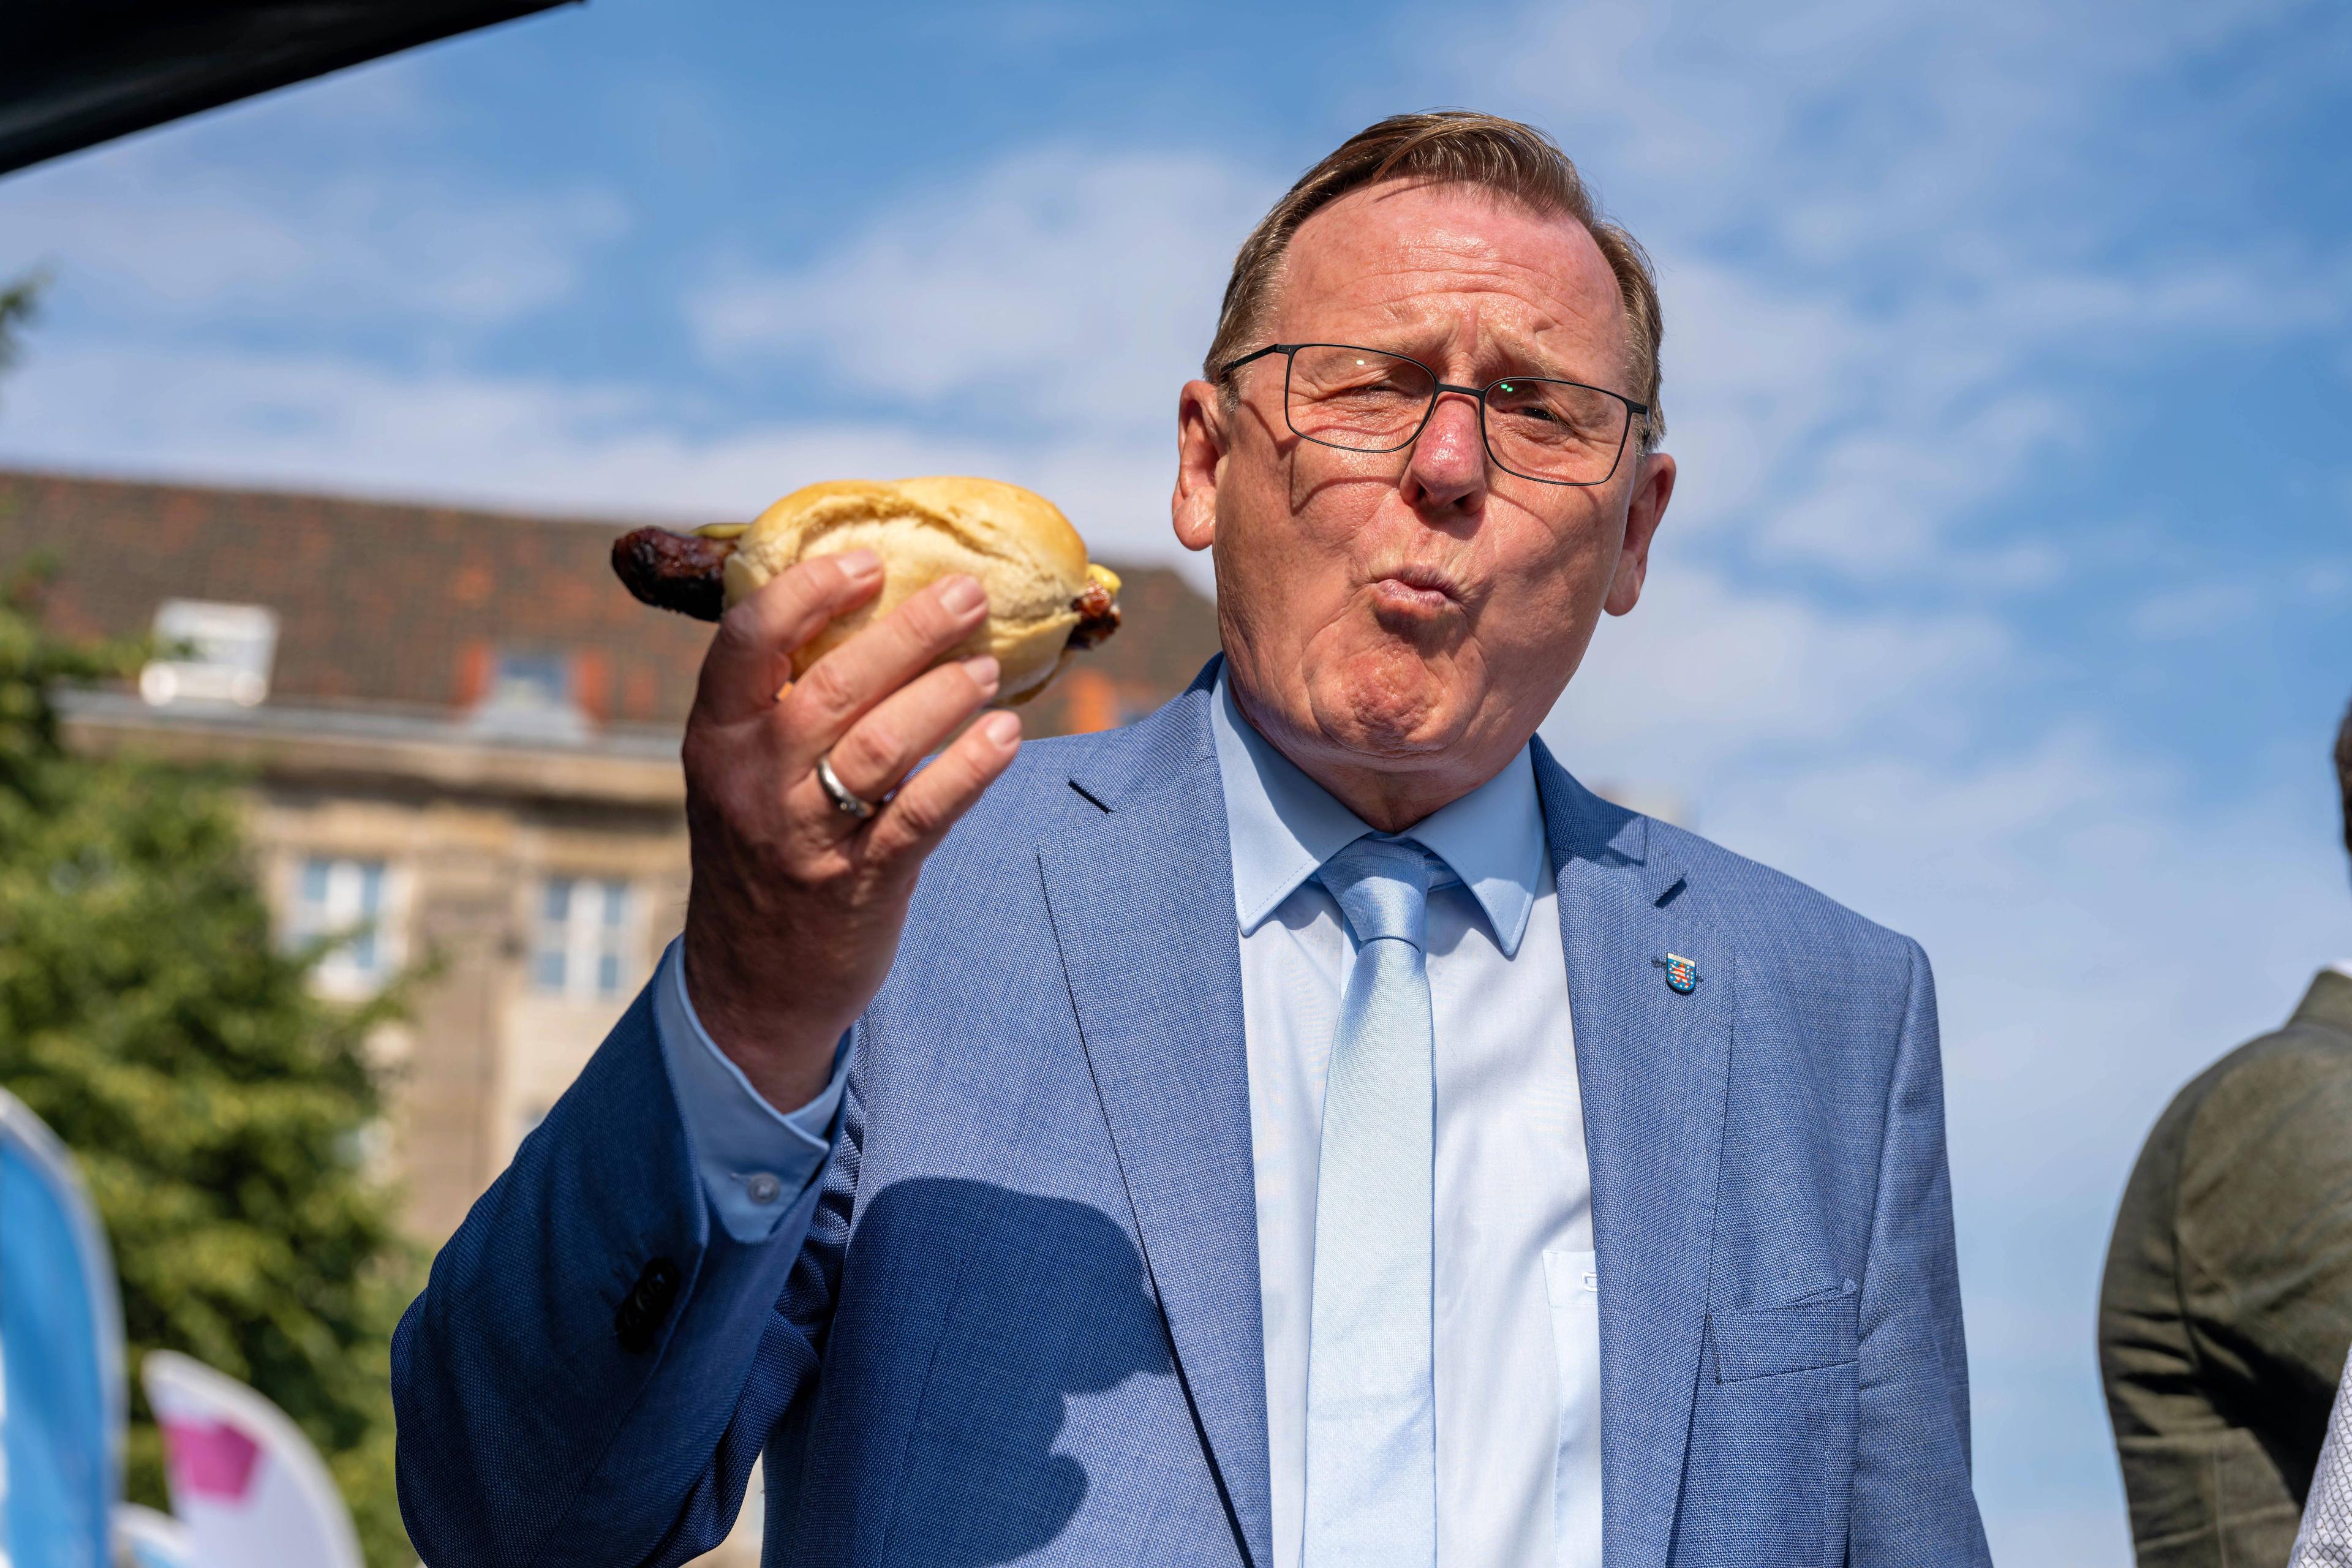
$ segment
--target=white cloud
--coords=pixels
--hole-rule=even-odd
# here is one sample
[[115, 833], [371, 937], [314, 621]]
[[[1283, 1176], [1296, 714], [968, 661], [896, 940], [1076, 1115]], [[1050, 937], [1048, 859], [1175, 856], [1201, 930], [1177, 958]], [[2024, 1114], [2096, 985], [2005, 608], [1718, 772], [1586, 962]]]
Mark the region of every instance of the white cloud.
[[2295, 584], [2297, 591], [2306, 598], [2324, 601], [2352, 595], [2352, 557], [2333, 560], [2324, 559], [2309, 563], [2296, 574]]
[[984, 420], [1013, 413], [1075, 431], [1163, 434], [1172, 428], [1175, 389], [1198, 369], [1234, 248], [1273, 195], [1265, 183], [1214, 159], [1185, 154], [1094, 153], [1065, 148], [1023, 153], [993, 167], [968, 187], [900, 204], [803, 271], [762, 272], [740, 265], [703, 285], [687, 305], [704, 352], [722, 364], [780, 350], [810, 352], [857, 388], [929, 409], [953, 405]]
[[2246, 583], [2205, 583], [2162, 592], [2146, 598], [2131, 610], [2127, 624], [2136, 635], [2153, 640], [2179, 640], [2207, 636], [2237, 624], [2257, 612], [2261, 595], [2253, 584]]
[[258, 176], [249, 164], [204, 162], [177, 142], [135, 141], [16, 176], [0, 187], [0, 275], [48, 265], [65, 299], [100, 299], [110, 316], [208, 332], [241, 323], [384, 323], [388, 319], [467, 328], [499, 325], [562, 300], [579, 285], [583, 255], [619, 236], [627, 221], [618, 198], [593, 188], [520, 195], [456, 189], [446, 178], [367, 170], [303, 180]]
[[1969, 415], [1950, 409], [1946, 418], [1885, 423], [1821, 435], [1808, 486], [1794, 496], [1768, 504], [1757, 538], [1768, 550], [1819, 562], [1862, 578], [1944, 564], [1949, 556], [1943, 535], [1955, 518], [2009, 490], [2064, 422], [2063, 410], [2052, 398], [2025, 394], [2001, 397]]
[[645, 388], [445, 373], [404, 373], [362, 366], [346, 359], [219, 351], [182, 353], [116, 345], [47, 355], [29, 364], [11, 393], [16, 406], [0, 435], [21, 460], [389, 491], [584, 510], [679, 516], [739, 515], [800, 482], [831, 475], [842, 465], [900, 468], [921, 459], [901, 432], [804, 425], [691, 434]]
[[[1732, 527], [1764, 557], [1804, 562], [1863, 581], [1960, 574], [1983, 586], [2015, 577], [1985, 559], [2004, 554], [2017, 567], [2019, 542], [1981, 525], [1989, 505], [2096, 436], [2112, 411], [2061, 394], [2092, 365], [2140, 363], [2189, 344], [2259, 342], [2341, 323], [2347, 317], [2329, 267], [2253, 259], [2228, 267], [2200, 262], [2132, 279], [2074, 270], [2021, 271], [1995, 287], [1973, 283], [1960, 299], [1936, 286], [1886, 300], [1879, 277], [1820, 280], [1673, 248], [1661, 246], [1662, 292], [1669, 329], [1664, 395], [1671, 423], [1668, 445], [1685, 465], [1673, 521], [1676, 529]], [[2058, 551], [2043, 541], [2027, 582], [2048, 582]]]
[[1205, 563], [1179, 552], [1167, 525], [1168, 459], [1165, 442], [1078, 439], [1025, 442], [944, 437], [918, 424], [720, 417], [709, 405], [631, 384], [585, 384], [538, 376], [395, 371], [334, 356], [111, 342], [45, 349], [11, 375], [0, 405], [0, 462], [436, 499], [601, 518], [707, 519], [747, 516], [798, 485], [845, 475], [958, 471], [996, 474], [1055, 496], [1108, 559], [1177, 562], [1206, 586]]
[[1733, 234], [1759, 221], [1811, 242], [1801, 248], [1815, 259], [1935, 243], [1957, 260], [2000, 251], [2003, 221], [2032, 217], [2020, 204], [2045, 202], [2070, 170], [2053, 149], [2095, 143], [2122, 123], [2146, 135], [2145, 121], [2118, 120], [2115, 100], [2201, 52], [2259, 34], [2299, 0], [2266, 0], [2226, 8], [2111, 4], [2070, 7], [1987, 7], [1947, 0], [1893, 6], [1877, 0], [1816, 0], [1792, 6], [1760, 7], [1715, 0], [1650, 5], [1624, 0], [1508, 7], [1475, 23], [1454, 15], [1434, 50], [1421, 11], [1399, 26], [1404, 47], [1437, 60], [1466, 97], [1540, 112], [1582, 163], [1608, 172], [1616, 205], [1672, 226], [1684, 237]]
[[1677, 533], [1752, 521], [1754, 500], [1847, 402], [1840, 381], [1868, 349], [1867, 329], [1849, 306], [1826, 294], [1810, 297], [1769, 287], [1741, 268], [1691, 255], [1661, 257], [1661, 287], [1668, 329], [1664, 350], [1663, 400], [1670, 426], [1667, 444], [1683, 462], [1669, 524]]
[[1569, 765], [1708, 802], [1719, 794], [1731, 770], [1761, 751], [1847, 743], [1863, 736], [1880, 742], [1940, 722], [1947, 710], [1926, 699], [1982, 679], [2007, 650], [2009, 638], [1998, 622], [1975, 614], [1914, 618], [1884, 613], [1839, 614], [1798, 595], [1738, 584], [1688, 551], [1658, 559], [1641, 605], [1628, 616], [1604, 622], [1566, 696], [1544, 726], [1547, 738]]

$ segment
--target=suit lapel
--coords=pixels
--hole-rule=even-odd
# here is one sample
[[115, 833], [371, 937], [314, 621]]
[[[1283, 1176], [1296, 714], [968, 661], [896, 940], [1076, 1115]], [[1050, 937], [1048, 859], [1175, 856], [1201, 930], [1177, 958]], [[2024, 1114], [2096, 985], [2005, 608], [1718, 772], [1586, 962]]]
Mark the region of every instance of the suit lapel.
[[[1537, 742], [1537, 771], [1556, 884], [1590, 1161], [1601, 1304], [1604, 1556], [1614, 1568], [1662, 1568], [1670, 1548], [1702, 1345], [1733, 1015], [1734, 955], [1726, 938], [1696, 913], [1687, 884], [1644, 818], [1602, 802], [1580, 786]], [[1696, 961], [1697, 980], [1689, 994], [1678, 993], [1657, 963], [1672, 954]]]
[[1208, 717], [1206, 674], [1190, 693], [1124, 737], [1121, 752], [1072, 783], [1099, 809], [1082, 808], [1072, 829], [1040, 845], [1039, 862], [1081, 1036], [1184, 1384], [1252, 1561], [1265, 1568], [1272, 1550], [1265, 1378], [1247, 1071], [1230, 850]]

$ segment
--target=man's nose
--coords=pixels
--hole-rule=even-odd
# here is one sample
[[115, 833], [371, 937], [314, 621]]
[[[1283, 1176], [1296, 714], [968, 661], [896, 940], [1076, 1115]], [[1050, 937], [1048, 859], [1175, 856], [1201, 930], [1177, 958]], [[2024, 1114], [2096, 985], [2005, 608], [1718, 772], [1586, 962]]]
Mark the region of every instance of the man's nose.
[[1486, 458], [1479, 420], [1479, 405], [1474, 396], [1449, 391], [1442, 394], [1413, 446], [1403, 481], [1409, 503], [1448, 510], [1482, 492], [1486, 483]]

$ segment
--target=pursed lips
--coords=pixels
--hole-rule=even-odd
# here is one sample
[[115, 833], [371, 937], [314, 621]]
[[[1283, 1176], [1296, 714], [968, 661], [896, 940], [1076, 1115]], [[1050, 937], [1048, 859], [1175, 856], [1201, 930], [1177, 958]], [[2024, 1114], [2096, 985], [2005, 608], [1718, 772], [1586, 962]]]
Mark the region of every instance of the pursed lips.
[[1468, 595], [1461, 584], [1450, 574], [1428, 565], [1407, 563], [1374, 574], [1370, 583], [1375, 592], [1391, 603], [1410, 604], [1432, 613], [1443, 609], [1448, 604], [1467, 608]]

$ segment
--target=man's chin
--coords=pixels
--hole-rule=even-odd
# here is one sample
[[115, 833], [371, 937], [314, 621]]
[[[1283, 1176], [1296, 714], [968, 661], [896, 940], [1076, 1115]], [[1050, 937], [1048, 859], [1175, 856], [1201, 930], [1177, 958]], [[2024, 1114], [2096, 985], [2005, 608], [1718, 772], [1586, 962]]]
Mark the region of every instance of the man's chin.
[[1459, 741], [1475, 704], [1467, 694], [1425, 672], [1423, 679], [1397, 679], [1402, 672], [1391, 670], [1379, 679], [1309, 683], [1309, 702], [1324, 743], [1368, 762], [1406, 763], [1444, 753]]

